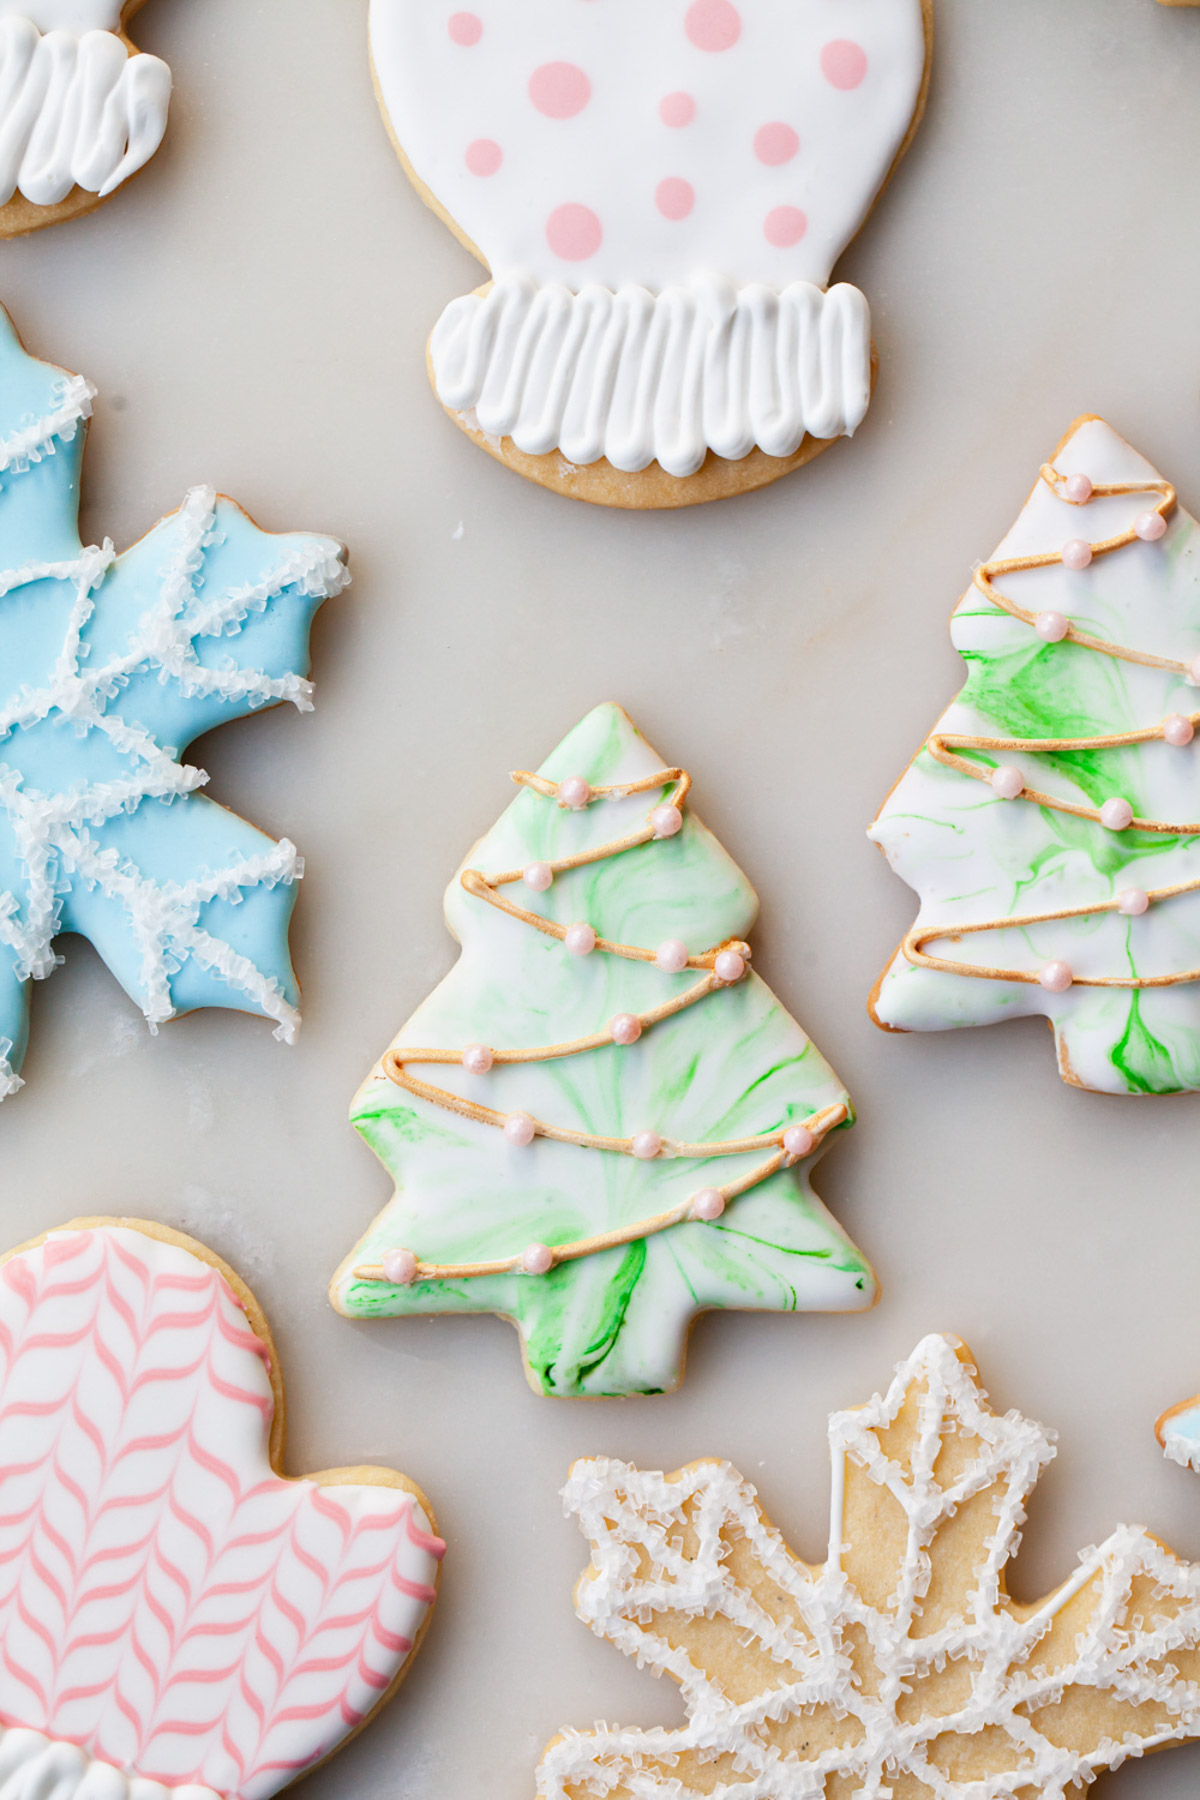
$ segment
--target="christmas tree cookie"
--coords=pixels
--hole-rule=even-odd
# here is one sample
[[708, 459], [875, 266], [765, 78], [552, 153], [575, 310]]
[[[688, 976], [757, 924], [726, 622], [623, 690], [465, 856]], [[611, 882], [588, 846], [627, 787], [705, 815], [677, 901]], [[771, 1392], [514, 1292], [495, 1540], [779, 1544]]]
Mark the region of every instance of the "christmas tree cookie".
[[155, 153], [165, 132], [171, 89], [170, 69], [160, 58], [137, 51], [125, 29], [142, 0], [0, 0], [0, 238], [17, 235], [88, 212], [109, 197]]
[[681, 506], [756, 488], [796, 468], [863, 421], [873, 379], [869, 309], [861, 291], [829, 280], [917, 128], [928, 82], [933, 0], [638, 0], [471, 0], [370, 0], [371, 59], [380, 100], [403, 164], [420, 193], [491, 272], [487, 285], [449, 305], [429, 338], [429, 371], [442, 406], [474, 442], [526, 477], [573, 497], [622, 508]]
[[298, 991], [286, 944], [299, 861], [294, 844], [274, 841], [201, 794], [208, 775], [181, 760], [190, 742], [214, 727], [284, 701], [309, 710], [308, 639], [312, 614], [347, 582], [343, 547], [326, 537], [263, 533], [233, 501], [200, 487], [128, 551], [82, 544], [78, 531], [79, 483], [93, 389], [87, 381], [29, 355], [0, 309], [0, 1097], [17, 1087], [27, 1040], [31, 982], [53, 973], [59, 933], [86, 936], [152, 1026], [196, 1007], [219, 1006], [266, 1014], [289, 1041], [298, 1025]]
[[703, 1309], [840, 1310], [869, 1307], [876, 1291], [870, 1269], [813, 1195], [808, 1172], [830, 1134], [853, 1120], [848, 1095], [809, 1039], [748, 965], [756, 899], [749, 883], [687, 805], [691, 782], [684, 769], [666, 767], [618, 706], [601, 705], [573, 730], [537, 773], [517, 772], [520, 795], [473, 850], [447, 892], [446, 923], [463, 948], [457, 965], [403, 1028], [354, 1101], [352, 1120], [396, 1180], [396, 1195], [334, 1277], [333, 1303], [350, 1317], [493, 1311], [518, 1324], [531, 1386], [544, 1395], [617, 1395], [668, 1390], [680, 1381], [687, 1325]]
[[576, 1612], [589, 1627], [639, 1664], [680, 1684], [686, 1725], [565, 1732], [549, 1746], [538, 1774], [538, 1800], [922, 1800], [1061, 1800], [1127, 1759], [1200, 1737], [1200, 1567], [1182, 1562], [1141, 1527], [1119, 1527], [1046, 1599], [1018, 1603], [1006, 1591], [1006, 1569], [1019, 1544], [1026, 1500], [1054, 1451], [1049, 1433], [1014, 1412], [992, 1412], [961, 1342], [934, 1335], [901, 1364], [886, 1395], [829, 1420], [833, 1492], [828, 1557], [822, 1568], [804, 1565], [769, 1524], [750, 1485], [727, 1462], [698, 1462], [669, 1477], [602, 1458], [575, 1465], [564, 1498], [591, 1543], [591, 1562], [576, 1590]]
[[878, 1025], [895, 1030], [944, 1029], [1043, 1014], [1054, 1029], [1061, 1075], [1075, 1085], [1119, 1095], [1200, 1089], [1200, 740], [1200, 528], [1156, 471], [1099, 418], [1078, 421], [1042, 472], [1019, 520], [992, 560], [981, 565], [952, 622], [953, 641], [968, 666], [967, 683], [887, 800], [870, 834], [920, 898], [919, 917], [875, 989], [870, 1009]]
[[53, 1231], [0, 1259], [0, 1464], [5, 1472], [0, 1534], [0, 1790], [7, 1800], [266, 1800], [337, 1750], [393, 1694], [429, 1624], [443, 1549], [421, 1490], [392, 1470], [362, 1465], [295, 1479], [281, 1475], [285, 1417], [279, 1361], [265, 1320], [249, 1290], [203, 1246], [164, 1227], [128, 1219], [89, 1219]]

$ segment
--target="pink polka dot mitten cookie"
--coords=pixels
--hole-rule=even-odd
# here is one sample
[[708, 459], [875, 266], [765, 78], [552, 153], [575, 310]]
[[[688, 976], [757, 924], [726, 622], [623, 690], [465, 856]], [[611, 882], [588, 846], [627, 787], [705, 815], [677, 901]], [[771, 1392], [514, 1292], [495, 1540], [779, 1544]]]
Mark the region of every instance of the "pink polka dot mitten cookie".
[[424, 198], [492, 271], [487, 286], [448, 305], [429, 339], [430, 378], [447, 412], [479, 445], [529, 478], [577, 498], [628, 508], [678, 506], [748, 490], [778, 478], [860, 424], [870, 400], [873, 370], [868, 302], [853, 286], [827, 283], [913, 133], [923, 108], [932, 39], [932, 0], [654, 0], [422, 0], [371, 0], [371, 52], [381, 104], [405, 167]]
[[23, 234], [89, 211], [109, 197], [155, 153], [165, 132], [171, 88], [171, 71], [160, 58], [138, 52], [125, 29], [142, 0], [0, 0], [0, 238]]

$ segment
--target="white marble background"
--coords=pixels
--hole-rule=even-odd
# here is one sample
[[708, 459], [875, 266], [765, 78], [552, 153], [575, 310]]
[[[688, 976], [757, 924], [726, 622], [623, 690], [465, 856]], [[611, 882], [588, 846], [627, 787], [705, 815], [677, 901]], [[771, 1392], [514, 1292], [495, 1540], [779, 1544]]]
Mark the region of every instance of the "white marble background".
[[[127, 543], [201, 479], [234, 494], [267, 527], [325, 529], [350, 543], [356, 585], [317, 619], [315, 715], [282, 712], [227, 728], [200, 746], [216, 797], [299, 845], [309, 864], [293, 932], [308, 1021], [295, 1051], [276, 1046], [265, 1022], [209, 1012], [150, 1035], [84, 943], [67, 941], [67, 965], [37, 995], [27, 1089], [0, 1112], [3, 1239], [14, 1242], [80, 1213], [132, 1211], [205, 1238], [252, 1283], [274, 1323], [289, 1379], [292, 1469], [369, 1459], [396, 1463], [425, 1485], [451, 1544], [439, 1616], [401, 1697], [305, 1790], [312, 1800], [526, 1800], [540, 1746], [561, 1723], [675, 1721], [679, 1698], [576, 1622], [569, 1593], [586, 1555], [556, 1496], [571, 1457], [605, 1451], [668, 1467], [708, 1452], [736, 1459], [800, 1552], [819, 1559], [828, 1507], [824, 1415], [868, 1396], [926, 1330], [952, 1329], [972, 1343], [995, 1398], [1059, 1427], [1063, 1447], [1034, 1504], [1014, 1591], [1043, 1593], [1119, 1518], [1141, 1522], [1200, 1557], [1200, 1482], [1163, 1462], [1150, 1433], [1156, 1412], [1200, 1386], [1200, 1098], [1120, 1102], [1063, 1088], [1042, 1023], [950, 1036], [885, 1038], [866, 1020], [865, 993], [912, 915], [912, 900], [863, 836], [877, 804], [960, 680], [946, 616], [1075, 414], [1103, 411], [1200, 507], [1200, 13], [1139, 0], [937, 0], [939, 45], [928, 121], [876, 217], [840, 268], [870, 295], [883, 369], [860, 437], [759, 496], [679, 516], [627, 517], [571, 505], [502, 471], [445, 422], [425, 385], [423, 340], [446, 300], [476, 284], [475, 265], [407, 187], [377, 116], [367, 68], [364, 0], [147, 0], [135, 36], [172, 63], [177, 87], [169, 140], [144, 175], [94, 217], [0, 248], [0, 293], [35, 351], [87, 373], [101, 389], [88, 460], [83, 529]], [[885, 1297], [869, 1318], [709, 1318], [697, 1328], [685, 1389], [659, 1401], [598, 1404], [536, 1401], [524, 1386], [512, 1330], [492, 1319], [352, 1326], [326, 1309], [326, 1277], [389, 1192], [384, 1173], [344, 1120], [355, 1082], [455, 953], [441, 922], [441, 890], [464, 850], [508, 799], [507, 769], [535, 762], [599, 698], [622, 700], [665, 756], [691, 767], [698, 807], [760, 888], [756, 961], [854, 1091], [862, 1123], [821, 1169], [822, 1193], [881, 1271]], [[1200, 1748], [1124, 1768], [1106, 1793], [1183, 1800], [1200, 1777]]]

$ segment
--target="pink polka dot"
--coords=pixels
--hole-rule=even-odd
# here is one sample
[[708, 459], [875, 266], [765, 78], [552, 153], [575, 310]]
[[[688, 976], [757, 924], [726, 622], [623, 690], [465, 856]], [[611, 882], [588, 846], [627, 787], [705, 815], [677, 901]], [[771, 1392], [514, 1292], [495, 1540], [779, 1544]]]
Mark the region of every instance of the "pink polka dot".
[[549, 216], [546, 227], [546, 238], [552, 253], [564, 261], [577, 262], [587, 260], [599, 250], [603, 239], [603, 231], [599, 218], [589, 207], [575, 202], [557, 207]]
[[567, 119], [579, 114], [587, 104], [591, 96], [591, 84], [585, 73], [575, 65], [564, 62], [551, 62], [537, 68], [530, 79], [529, 94], [534, 107], [545, 116], [555, 119]]
[[847, 91], [857, 88], [866, 76], [868, 65], [868, 59], [861, 46], [851, 40], [832, 40], [823, 48], [820, 58], [821, 69], [826, 78], [834, 88]]
[[740, 15], [730, 0], [693, 0], [685, 16], [685, 31], [690, 42], [698, 49], [709, 52], [719, 52], [731, 48], [740, 38], [742, 27]]
[[499, 144], [489, 139], [479, 139], [473, 141], [467, 148], [465, 155], [466, 166], [469, 172], [478, 177], [489, 177], [497, 172], [503, 160], [503, 153]]
[[679, 128], [689, 125], [695, 119], [696, 105], [694, 98], [688, 93], [680, 91], [665, 95], [659, 106], [659, 116], [662, 123], [668, 127]]
[[781, 206], [774, 209], [768, 214], [764, 223], [764, 234], [768, 243], [777, 248], [792, 248], [801, 241], [807, 231], [807, 219], [802, 211], [792, 206]]
[[781, 122], [771, 122], [761, 127], [754, 137], [754, 152], [759, 161], [768, 166], [777, 166], [787, 163], [795, 156], [799, 148], [799, 138], [793, 127]]
[[660, 182], [656, 190], [655, 201], [659, 213], [668, 220], [677, 221], [687, 218], [694, 208], [695, 194], [692, 185], [684, 179], [672, 176]]
[[478, 43], [482, 35], [483, 28], [481, 20], [473, 13], [465, 11], [453, 13], [448, 22], [448, 32], [452, 41], [461, 47], [471, 47]]

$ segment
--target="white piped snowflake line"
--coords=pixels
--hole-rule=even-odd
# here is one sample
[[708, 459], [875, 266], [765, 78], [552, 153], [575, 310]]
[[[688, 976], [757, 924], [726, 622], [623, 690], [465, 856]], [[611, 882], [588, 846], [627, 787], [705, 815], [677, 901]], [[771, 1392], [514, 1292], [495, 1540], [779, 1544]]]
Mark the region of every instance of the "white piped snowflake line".
[[[538, 1776], [541, 1800], [588, 1794], [646, 1800], [819, 1800], [832, 1776], [873, 1800], [886, 1800], [903, 1776], [940, 1800], [1008, 1800], [1017, 1789], [1054, 1800], [1131, 1756], [1200, 1734], [1200, 1568], [1181, 1563], [1140, 1528], [1118, 1527], [1040, 1607], [1017, 1608], [1003, 1591], [1004, 1566], [1017, 1548], [1025, 1498], [1054, 1450], [1048, 1433], [1014, 1412], [999, 1417], [988, 1410], [961, 1345], [931, 1337], [900, 1367], [887, 1395], [829, 1421], [835, 1486], [828, 1561], [819, 1570], [800, 1563], [762, 1517], [754, 1491], [726, 1462], [699, 1463], [670, 1478], [602, 1458], [575, 1466], [563, 1498], [592, 1544], [592, 1561], [575, 1596], [579, 1616], [641, 1665], [676, 1678], [689, 1718], [684, 1729], [597, 1729], [563, 1734], [547, 1751]], [[879, 1586], [880, 1544], [901, 1543], [886, 1599]], [[953, 1562], [964, 1522], [980, 1532], [966, 1573]], [[858, 1545], [846, 1540], [842, 1518], [851, 1483], [856, 1496]]]
[[82, 376], [69, 376], [58, 384], [57, 403], [50, 412], [42, 416], [25, 420], [12, 432], [0, 439], [0, 473], [23, 473], [31, 464], [55, 453], [58, 443], [71, 442], [80, 424], [89, 418], [97, 389]]

